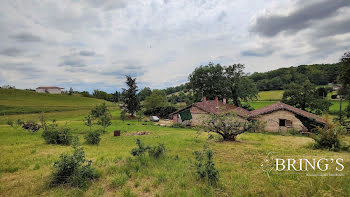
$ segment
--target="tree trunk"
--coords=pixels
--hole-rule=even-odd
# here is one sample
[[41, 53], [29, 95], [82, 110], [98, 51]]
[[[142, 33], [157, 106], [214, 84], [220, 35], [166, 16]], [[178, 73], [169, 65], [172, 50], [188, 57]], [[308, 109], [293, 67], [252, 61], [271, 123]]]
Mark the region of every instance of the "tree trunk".
[[223, 136], [224, 140], [227, 141], [236, 141], [236, 135], [227, 135]]

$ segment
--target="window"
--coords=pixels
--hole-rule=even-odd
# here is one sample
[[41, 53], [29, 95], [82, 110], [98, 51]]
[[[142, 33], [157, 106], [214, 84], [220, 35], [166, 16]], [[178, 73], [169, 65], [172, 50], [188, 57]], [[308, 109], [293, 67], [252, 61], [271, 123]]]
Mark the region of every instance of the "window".
[[292, 121], [290, 120], [283, 119], [279, 119], [279, 126], [282, 127], [292, 127]]
[[286, 126], [286, 120], [284, 119], [279, 119], [279, 126]]

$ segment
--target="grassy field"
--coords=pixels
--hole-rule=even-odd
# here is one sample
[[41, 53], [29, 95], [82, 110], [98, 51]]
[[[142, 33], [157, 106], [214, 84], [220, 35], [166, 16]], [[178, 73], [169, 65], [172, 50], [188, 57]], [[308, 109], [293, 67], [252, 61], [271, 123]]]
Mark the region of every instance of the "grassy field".
[[272, 90], [270, 91], [260, 91], [258, 94], [258, 101], [278, 101], [282, 99], [283, 93], [285, 91], [281, 90]]
[[[314, 157], [343, 158], [346, 166], [350, 166], [350, 154], [346, 152], [337, 153], [320, 150], [313, 150], [308, 147], [313, 140], [306, 137], [285, 136], [259, 133], [249, 133], [240, 135], [237, 142], [216, 142], [208, 139], [207, 133], [192, 129], [179, 129], [164, 127], [142, 122], [113, 120], [113, 124], [103, 136], [100, 145], [96, 146], [83, 144], [88, 159], [92, 160], [94, 165], [103, 175], [86, 190], [87, 191], [74, 188], [60, 187], [51, 188], [47, 186], [55, 162], [61, 153], [71, 152], [72, 148], [68, 146], [52, 145], [46, 145], [41, 136], [41, 131], [35, 134], [5, 125], [0, 125], [0, 150], [1, 154], [0, 167], [0, 196], [139, 196], [247, 196], [251, 195], [274, 196], [325, 196], [350, 196], [350, 180], [349, 176], [350, 168], [345, 168], [344, 172], [345, 176], [337, 177], [311, 177], [304, 174], [292, 174], [285, 172], [277, 172], [271, 173], [269, 178], [262, 170], [260, 165], [270, 151], [283, 157], [288, 156], [295, 158]], [[217, 187], [211, 187], [204, 181], [198, 180], [193, 164], [194, 157], [191, 153], [196, 150], [201, 150], [204, 144], [208, 144], [211, 149], [215, 152], [214, 159], [220, 174], [220, 180]], [[136, 146], [134, 141], [138, 138], [147, 144], [164, 143], [168, 151], [166, 157], [156, 160], [146, 159], [142, 164], [136, 159], [132, 164], [128, 163], [131, 149]], [[65, 120], [76, 136], [84, 143], [83, 136], [89, 129], [76, 117], [71, 120]], [[138, 131], [150, 131], [150, 135], [140, 136], [126, 135]], [[122, 137], [113, 137], [112, 131], [117, 129], [122, 131]], [[114, 111], [113, 115], [117, 115], [120, 111]], [[345, 137], [345, 141], [350, 141], [350, 137]]]
[[[350, 196], [350, 152], [331, 152], [324, 150], [314, 150], [309, 147], [314, 141], [308, 137], [261, 133], [247, 133], [239, 135], [238, 142], [219, 142], [208, 138], [208, 134], [198, 129], [165, 127], [156, 125], [150, 122], [138, 122], [134, 120], [120, 121], [119, 117], [120, 111], [115, 105], [109, 104], [113, 117], [112, 124], [103, 135], [100, 145], [85, 145], [84, 135], [90, 130], [82, 122], [84, 116], [88, 114], [90, 107], [102, 102], [96, 99], [80, 100], [83, 98], [64, 96], [56, 106], [53, 98], [62, 98], [55, 95], [39, 99], [17, 95], [13, 96], [20, 99], [28, 106], [35, 101], [44, 103], [40, 107], [47, 105], [54, 107], [60, 105], [68, 107], [70, 102], [77, 103], [78, 109], [73, 111], [62, 111], [45, 113], [45, 117], [50, 120], [56, 119], [60, 125], [66, 125], [71, 128], [73, 134], [79, 138], [88, 159], [93, 161], [93, 165], [101, 173], [101, 177], [93, 182], [87, 190], [63, 186], [53, 187], [48, 187], [54, 164], [62, 153], [72, 153], [72, 146], [47, 145], [42, 137], [42, 129], [37, 133], [31, 133], [20, 128], [13, 128], [5, 124], [7, 119], [27, 119], [38, 120], [39, 113], [0, 116], [0, 196], [257, 196]], [[344, 176], [308, 176], [301, 172], [293, 173], [272, 171], [269, 176], [263, 171], [261, 165], [271, 151], [280, 158], [340, 158], [344, 159]], [[215, 153], [214, 157], [215, 165], [219, 172], [219, 184], [215, 187], [211, 186], [205, 181], [199, 179], [195, 172], [193, 151], [202, 150], [204, 145], [208, 145]], [[146, 145], [155, 145], [162, 142], [167, 148], [166, 156], [158, 159], [151, 159], [147, 156], [143, 159], [137, 159], [131, 156], [130, 152], [132, 148], [136, 147], [135, 140], [140, 138]], [[9, 100], [1, 99], [1, 103], [12, 106], [20, 106], [19, 102], [15, 99], [13, 103]], [[276, 101], [256, 101], [253, 106], [258, 108]], [[149, 131], [149, 135], [139, 136], [130, 135], [139, 131]], [[113, 136], [113, 130], [122, 130], [122, 135], [118, 137]], [[350, 136], [343, 136], [342, 140], [350, 145]], [[333, 168], [329, 173], [336, 173]], [[76, 99], [86, 104], [80, 103]]]
[[91, 98], [75, 96], [37, 93], [32, 91], [19, 90], [15, 89], [0, 89], [0, 115], [23, 114], [37, 113], [44, 112], [52, 112], [71, 111], [89, 109], [93, 106], [104, 101], [102, 100]]

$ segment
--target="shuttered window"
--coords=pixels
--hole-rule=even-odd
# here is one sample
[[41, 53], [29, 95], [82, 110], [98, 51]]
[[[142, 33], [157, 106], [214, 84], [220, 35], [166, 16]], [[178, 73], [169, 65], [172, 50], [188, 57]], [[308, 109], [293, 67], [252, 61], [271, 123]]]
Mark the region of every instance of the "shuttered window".
[[286, 124], [285, 122], [286, 127], [292, 127], [292, 121], [290, 120], [286, 120]]

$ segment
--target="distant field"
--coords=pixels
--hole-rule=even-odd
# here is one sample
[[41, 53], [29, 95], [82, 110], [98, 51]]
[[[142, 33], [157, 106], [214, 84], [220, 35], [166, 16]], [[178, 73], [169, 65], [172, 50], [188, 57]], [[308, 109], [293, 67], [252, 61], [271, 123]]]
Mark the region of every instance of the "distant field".
[[98, 99], [82, 97], [77, 96], [61, 95], [48, 94], [38, 93], [30, 91], [9, 89], [0, 89], [0, 116], [6, 115], [21, 114], [25, 114], [45, 112], [57, 112], [66, 111], [85, 110], [89, 109], [97, 104], [101, 103], [106, 101]]
[[277, 101], [282, 99], [283, 93], [285, 91], [281, 90], [273, 90], [269, 91], [260, 91], [258, 95], [258, 100], [261, 101]]

